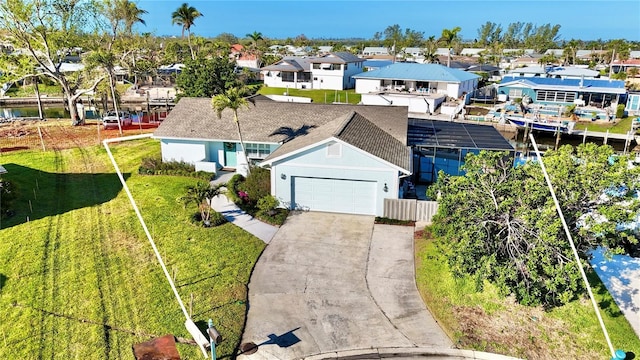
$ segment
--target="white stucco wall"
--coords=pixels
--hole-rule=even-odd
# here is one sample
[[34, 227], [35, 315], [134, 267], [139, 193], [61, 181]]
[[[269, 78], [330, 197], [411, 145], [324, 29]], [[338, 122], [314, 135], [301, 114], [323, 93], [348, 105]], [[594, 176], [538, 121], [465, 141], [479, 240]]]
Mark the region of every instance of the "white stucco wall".
[[192, 164], [207, 159], [207, 146], [205, 141], [168, 140], [166, 139], [161, 139], [161, 147], [162, 161], [181, 161]]
[[312, 75], [313, 89], [343, 90], [343, 77], [341, 72], [335, 71], [340, 74], [329, 74], [326, 70], [321, 74], [317, 74], [315, 69]]
[[[272, 71], [268, 72], [264, 71], [262, 73], [264, 76], [264, 83], [266, 86], [287, 88], [291, 88], [302, 89], [302, 88], [311, 89], [312, 87], [312, 82], [302, 82], [298, 80], [298, 82], [288, 82], [282, 81], [282, 78], [276, 75], [280, 73], [277, 71]], [[268, 73], [271, 76], [267, 76]]]
[[377, 79], [356, 79], [355, 88], [355, 92], [361, 94], [366, 94], [372, 92], [380, 91], [379, 88], [380, 88], [381, 80]]
[[457, 98], [461, 95], [460, 86], [460, 84], [456, 83], [447, 83], [446, 85], [447, 89], [447, 93], [446, 91], [447, 96]]
[[400, 94], [362, 94], [361, 99], [362, 104], [367, 105], [403, 106], [407, 106], [409, 112], [416, 113], [432, 113], [435, 108], [446, 99], [444, 95], [439, 97], [435, 96], [424, 96]]
[[[271, 192], [284, 206], [291, 206], [292, 196], [292, 179], [296, 177], [309, 177], [367, 181], [373, 181], [376, 185], [375, 195], [376, 199], [376, 215], [383, 216], [384, 198], [398, 199], [398, 170], [368, 154], [364, 154], [348, 145], [342, 145], [341, 157], [327, 157], [327, 144], [322, 144], [291, 157], [275, 163], [271, 167]], [[383, 191], [386, 183], [388, 191]]]

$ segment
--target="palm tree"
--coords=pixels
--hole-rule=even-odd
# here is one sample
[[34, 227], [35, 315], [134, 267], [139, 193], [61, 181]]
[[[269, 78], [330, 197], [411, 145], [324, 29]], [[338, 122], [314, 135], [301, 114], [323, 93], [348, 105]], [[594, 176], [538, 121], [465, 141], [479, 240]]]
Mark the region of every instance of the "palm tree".
[[114, 70], [116, 63], [116, 58], [112, 51], [108, 50], [98, 50], [91, 53], [86, 57], [86, 61], [92, 66], [101, 67], [107, 72], [107, 78], [109, 82], [109, 86], [113, 102], [113, 105], [117, 120], [119, 132], [120, 136], [123, 134], [118, 105], [118, 97], [116, 93], [116, 88], [114, 78]]
[[209, 226], [210, 223], [211, 207], [210, 203], [212, 198], [222, 193], [222, 188], [226, 184], [218, 184], [212, 187], [209, 183], [199, 182], [197, 184], [186, 188], [187, 192], [180, 199], [186, 207], [190, 204], [194, 204], [199, 210], [201, 216], [201, 220], [204, 222], [205, 226]]
[[128, 0], [122, 0], [121, 6], [122, 8], [122, 17], [124, 22], [125, 28], [125, 32], [130, 35], [132, 32], [132, 28], [134, 24], [139, 23], [146, 25], [146, 22], [140, 17], [144, 14], [149, 13], [145, 10], [141, 9], [137, 7], [136, 3], [132, 2]]
[[[234, 87], [228, 89], [222, 94], [215, 95], [212, 100], [212, 106], [216, 113], [219, 120], [222, 116], [222, 112], [226, 109], [231, 109], [233, 112], [233, 119], [236, 125], [240, 142], [247, 164], [249, 161], [247, 151], [242, 136], [240, 124], [238, 118], [238, 109], [243, 107], [248, 108], [250, 103], [244, 98], [244, 90]], [[247, 165], [247, 174], [250, 174], [250, 169]]]
[[430, 36], [424, 43], [423, 45], [422, 54], [424, 57], [424, 62], [427, 63], [435, 63], [437, 60], [437, 41], [434, 36]]
[[190, 6], [186, 3], [183, 3], [177, 10], [172, 13], [172, 24], [176, 24], [182, 26], [182, 36], [184, 39], [184, 33], [186, 29], [188, 36], [188, 41], [189, 47], [191, 51], [192, 59], [196, 59], [191, 46], [190, 35], [190, 29], [194, 24], [195, 19], [204, 15], [194, 7]]
[[259, 41], [264, 39], [261, 32], [254, 31], [253, 33], [247, 34], [246, 35], [247, 37], [251, 39], [252, 43], [250, 45], [249, 49], [249, 53], [256, 56], [257, 62], [258, 67], [259, 67], [261, 62], [262, 54], [260, 50]]
[[439, 42], [447, 46], [448, 50], [447, 59], [447, 67], [450, 67], [451, 55], [451, 49], [454, 43], [459, 40], [458, 32], [462, 31], [460, 27], [456, 27], [452, 29], [443, 29]]
[[[119, 0], [118, 4], [118, 8], [119, 16], [122, 20], [124, 24], [124, 28], [125, 34], [131, 37], [132, 35], [132, 28], [134, 24], [138, 23], [146, 25], [146, 22], [142, 19], [141, 15], [148, 13], [146, 10], [141, 9], [137, 7], [136, 3], [129, 0]], [[131, 51], [131, 63], [134, 69], [136, 66], [136, 51]], [[134, 85], [137, 89], [138, 83], [138, 75], [137, 71], [134, 71]]]
[[254, 32], [250, 34], [246, 34], [246, 37], [250, 38], [253, 42], [254, 46], [258, 47], [257, 46], [259, 41], [264, 39], [261, 32], [254, 31]]

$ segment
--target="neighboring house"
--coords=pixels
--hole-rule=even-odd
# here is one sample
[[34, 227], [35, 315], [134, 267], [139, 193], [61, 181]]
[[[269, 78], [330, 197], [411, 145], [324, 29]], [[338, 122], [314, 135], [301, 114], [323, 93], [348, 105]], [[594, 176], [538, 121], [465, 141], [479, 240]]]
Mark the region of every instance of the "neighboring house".
[[393, 64], [394, 62], [390, 60], [377, 60], [374, 59], [370, 60], [364, 60], [363, 65], [364, 71], [370, 71], [379, 69]]
[[611, 67], [613, 72], [616, 73], [623, 71], [621, 72], [626, 72], [628, 77], [628, 70], [629, 70], [633, 68], [637, 69], [640, 74], [640, 59], [628, 59], [626, 60], [616, 60], [612, 62], [611, 63]]
[[578, 79], [594, 79], [600, 77], [600, 72], [581, 67], [561, 66], [556, 67], [548, 66], [528, 66], [511, 70], [504, 76], [505, 78], [512, 77], [544, 77], [555, 78]]
[[[400, 177], [410, 174], [411, 153], [407, 147], [407, 109], [400, 107], [287, 103], [252, 99], [251, 107], [239, 109], [238, 115], [250, 161], [271, 165], [273, 195], [280, 197], [284, 204], [293, 208], [382, 215], [383, 198], [399, 198]], [[218, 119], [208, 98], [182, 98], [153, 135], [161, 141], [162, 161], [184, 161], [196, 165], [197, 170], [216, 170], [222, 167], [245, 173], [247, 164], [240, 145], [231, 110], [222, 111], [222, 119]], [[330, 196], [331, 203], [317, 197]]]
[[508, 95], [509, 99], [521, 98], [525, 96], [529, 97], [534, 103], [562, 105], [576, 104], [583, 105], [590, 105], [602, 108], [610, 105], [613, 103], [625, 103], [627, 92], [624, 81], [605, 79], [572, 79], [532, 77], [516, 77], [514, 78], [504, 78], [498, 88], [498, 93]]
[[461, 52], [460, 54], [463, 56], [479, 57], [480, 56], [482, 52], [486, 50], [485, 48], [464, 48]]
[[353, 88], [356, 84], [353, 75], [363, 72], [363, 62], [364, 60], [348, 52], [338, 52], [316, 57], [287, 57], [271, 65], [261, 68], [264, 79], [265, 86], [280, 87], [288, 87], [300, 89], [318, 89], [341, 90]]
[[356, 93], [362, 94], [377, 93], [387, 90], [396, 90], [412, 92], [419, 92], [436, 93], [455, 98], [459, 98], [464, 93], [468, 93], [474, 90], [477, 86], [480, 76], [460, 70], [450, 68], [436, 64], [396, 63], [389, 66], [359, 74], [354, 76], [356, 80]]
[[511, 59], [504, 67], [501, 63], [501, 67], [506, 68], [516, 69], [521, 67], [532, 66], [538, 66], [543, 55], [534, 53], [532, 54], [527, 54]]
[[389, 50], [385, 47], [364, 47], [362, 55], [365, 57], [370, 57], [378, 55], [386, 55], [384, 56], [390, 55]]
[[547, 49], [544, 53], [544, 55], [552, 55], [556, 57], [556, 58], [560, 58], [563, 57], [564, 53], [564, 49]]
[[238, 67], [243, 67], [254, 69], [260, 69], [260, 64], [258, 56], [255, 54], [251, 54], [247, 52], [243, 45], [239, 44], [232, 44], [230, 52], [230, 58], [234, 59]]
[[333, 47], [334, 46], [318, 46], [318, 53], [321, 54], [327, 54], [331, 52]]
[[488, 76], [488, 80], [493, 81], [501, 81], [501, 69], [496, 66], [485, 64], [480, 65], [472, 65], [465, 69], [465, 71], [475, 73], [477, 74], [482, 73], [486, 73]]
[[404, 54], [406, 58], [414, 59], [417, 58], [423, 54], [423, 49], [419, 47], [406, 47], [399, 52], [399, 54]]
[[459, 98], [465, 94], [469, 94], [476, 89], [480, 76], [475, 74], [435, 64], [396, 63], [385, 67], [356, 75], [356, 93], [361, 94], [361, 102], [366, 105], [408, 106], [410, 113], [433, 113], [448, 97]]

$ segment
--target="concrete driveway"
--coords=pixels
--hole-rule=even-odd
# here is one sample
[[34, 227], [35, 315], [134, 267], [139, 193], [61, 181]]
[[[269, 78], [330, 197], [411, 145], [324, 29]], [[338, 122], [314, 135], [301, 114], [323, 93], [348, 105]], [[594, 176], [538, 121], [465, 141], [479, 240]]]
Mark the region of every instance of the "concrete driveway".
[[291, 215], [270, 242], [256, 265], [249, 286], [249, 311], [242, 342], [253, 342], [260, 345], [256, 354], [241, 356], [247, 359], [298, 359], [316, 354], [354, 350], [370, 350], [374, 348], [451, 347], [451, 342], [425, 308], [415, 286], [413, 252], [413, 227], [374, 225], [374, 217], [312, 212], [296, 212]]

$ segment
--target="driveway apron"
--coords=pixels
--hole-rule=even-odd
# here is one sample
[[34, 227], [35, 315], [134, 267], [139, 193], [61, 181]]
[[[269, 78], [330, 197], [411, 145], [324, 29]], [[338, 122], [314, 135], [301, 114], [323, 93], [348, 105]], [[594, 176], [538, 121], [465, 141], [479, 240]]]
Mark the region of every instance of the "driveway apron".
[[[374, 233], [374, 219], [370, 216], [309, 212], [292, 213], [267, 247], [255, 267], [249, 286], [249, 311], [242, 342], [253, 342], [260, 345], [258, 352], [246, 358], [295, 359], [326, 352], [384, 347], [451, 346], [450, 341], [433, 321], [421, 302], [413, 281], [413, 261], [412, 230], [396, 231], [397, 227], [387, 227]], [[397, 250], [387, 250], [383, 244], [393, 244]], [[403, 271], [410, 274], [408, 284], [406, 276], [399, 276]]]

